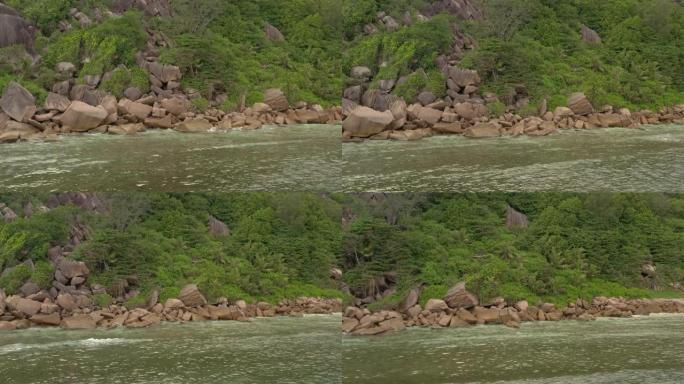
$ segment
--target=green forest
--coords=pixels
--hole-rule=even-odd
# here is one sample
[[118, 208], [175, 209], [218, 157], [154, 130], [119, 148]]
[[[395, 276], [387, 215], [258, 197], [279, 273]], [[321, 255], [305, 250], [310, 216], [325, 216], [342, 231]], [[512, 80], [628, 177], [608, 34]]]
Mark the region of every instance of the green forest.
[[[468, 288], [485, 300], [500, 296], [510, 300], [549, 301], [560, 304], [592, 296], [659, 297], [682, 296], [671, 284], [684, 282], [684, 196], [655, 194], [575, 194], [553, 193], [517, 194], [319, 194], [293, 193], [170, 194], [96, 194], [103, 202], [98, 209], [84, 209], [68, 203], [41, 210], [49, 195], [0, 194], [0, 201], [19, 214], [30, 201], [34, 214], [0, 224], [0, 286], [11, 295], [28, 279], [45, 288], [50, 287], [53, 271], [47, 255], [50, 247], [67, 244], [75, 228], [86, 229], [87, 236], [68, 256], [85, 262], [90, 270], [89, 284], [102, 284], [112, 295], [98, 298], [104, 302], [113, 299], [122, 280], [134, 278], [141, 294], [128, 300], [133, 306], [157, 289], [163, 299], [177, 296], [181, 287], [194, 282], [210, 299], [223, 298], [272, 301], [305, 296], [352, 298], [331, 276], [331, 267], [342, 268], [344, 283], [356, 293], [377, 277], [392, 272], [396, 277], [396, 293], [373, 305], [385, 305], [401, 299], [408, 289], [421, 285], [424, 299], [441, 296], [455, 283], [466, 280]], [[507, 226], [508, 207], [527, 216], [528, 226]], [[225, 223], [227, 231], [218, 234], [211, 231], [210, 217]], [[642, 277], [643, 265], [655, 266], [656, 276]]]
[[[131, 306], [145, 300], [152, 290], [159, 289], [161, 299], [176, 297], [184, 284], [195, 283], [209, 299], [224, 298], [276, 302], [284, 298], [309, 297], [342, 297], [336, 285], [330, 278], [330, 269], [336, 261], [341, 235], [339, 223], [340, 204], [329, 197], [310, 194], [237, 193], [233, 194], [101, 194], [106, 208], [98, 211], [85, 210], [70, 204], [63, 205], [6, 223], [0, 221], [0, 271], [5, 269], [0, 278], [0, 287], [12, 294], [28, 279], [47, 289], [52, 281], [52, 268], [46, 254], [50, 247], [66, 243], [75, 224], [89, 229], [89, 237], [75, 248], [70, 257], [86, 262], [91, 272], [89, 283], [106, 286], [109, 293], [116, 292], [118, 283], [133, 276], [138, 283], [139, 295], [130, 299]], [[16, 212], [23, 212], [22, 207], [28, 202], [39, 208], [47, 198], [20, 194], [0, 195], [0, 199]], [[210, 215], [228, 225], [229, 234], [215, 235], [208, 230]], [[112, 297], [99, 297], [105, 302]]]
[[[438, 56], [451, 53], [453, 35], [450, 26], [456, 24], [459, 30], [475, 40], [474, 50], [466, 50], [458, 66], [478, 70], [483, 82], [481, 91], [495, 93], [501, 97], [524, 87], [531, 100], [529, 111], [535, 111], [542, 99], [547, 99], [549, 107], [564, 106], [570, 93], [582, 91], [598, 106], [609, 104], [616, 107], [641, 108], [656, 108], [684, 102], [684, 10], [681, 2], [669, 0], [567, 0], [471, 0], [485, 14], [482, 20], [463, 20], [448, 14], [438, 15], [425, 22], [415, 22], [417, 15], [433, 2], [421, 0], [346, 0], [344, 8], [344, 30], [346, 55], [343, 60], [343, 72], [348, 75], [352, 67], [358, 65], [369, 66], [375, 75], [374, 82], [408, 76], [411, 81], [393, 92], [410, 99], [423, 90], [444, 93], [444, 79], [435, 62]], [[406, 11], [413, 15], [414, 23], [394, 31], [380, 28], [378, 32], [368, 35], [363, 33], [363, 26], [378, 21], [376, 12], [384, 11], [396, 20], [403, 20]], [[595, 30], [601, 38], [601, 43], [586, 43], [581, 36], [582, 25]]]
[[[16, 9], [37, 26], [36, 51], [43, 57], [35, 67], [32, 59], [18, 53], [18, 47], [0, 48], [0, 90], [11, 80], [17, 79], [41, 100], [56, 81], [63, 80], [55, 70], [55, 64], [64, 61], [76, 64], [80, 81], [87, 75], [101, 75], [110, 71], [117, 71], [108, 83], [103, 85], [104, 90], [116, 94], [130, 84], [149, 90], [147, 74], [136, 66], [135, 53], [145, 49], [149, 31], [164, 38], [169, 45], [159, 48], [159, 57], [162, 63], [177, 65], [182, 69], [184, 87], [199, 90], [206, 100], [217, 90], [229, 95], [223, 106], [227, 109], [235, 106], [244, 94], [248, 103], [261, 102], [264, 89], [280, 87], [293, 102], [301, 100], [326, 105], [339, 104], [341, 81], [339, 59], [342, 44], [339, 4], [334, 0], [292, 0], [284, 2], [277, 0], [170, 0], [171, 16], [150, 17], [136, 10], [128, 10], [122, 16], [108, 17], [84, 27], [68, 14], [75, 7], [93, 19], [111, 9], [116, 2], [111, 0], [7, 0], [6, 4]], [[269, 41], [264, 31], [268, 22], [284, 35], [284, 41]], [[63, 32], [57, 27], [63, 19], [70, 23], [71, 29]]]
[[[683, 292], [676, 292], [670, 285], [684, 280], [684, 196], [655, 194], [571, 194], [559, 193], [515, 194], [401, 194], [348, 196], [344, 204], [344, 215], [349, 218], [343, 229], [343, 261], [346, 281], [353, 290], [362, 290], [377, 277], [389, 272], [396, 273], [397, 293], [374, 305], [389, 305], [399, 300], [413, 287], [423, 286], [422, 300], [441, 298], [452, 285], [462, 281], [484, 301], [500, 296], [508, 300], [548, 301], [563, 305], [581, 298], [588, 299], [598, 295], [636, 298], [682, 296]], [[529, 226], [507, 227], [508, 206], [528, 216]], [[653, 279], [645, 279], [641, 273], [644, 264], [654, 265], [657, 273]]]
[[[126, 86], [134, 85], [144, 90], [150, 88], [146, 73], [135, 65], [135, 53], [145, 49], [149, 30], [167, 42], [158, 51], [161, 62], [181, 67], [184, 87], [198, 90], [204, 97], [195, 103], [200, 107], [217, 92], [228, 94], [222, 108], [234, 108], [244, 94], [248, 104], [261, 100], [264, 89], [280, 86], [289, 99], [320, 103], [326, 106], [337, 104], [352, 66], [367, 65], [375, 75], [374, 82], [407, 76], [408, 81], [395, 88], [394, 93], [410, 100], [424, 89], [443, 94], [445, 79], [434, 61], [440, 55], [449, 54], [454, 40], [452, 25], [475, 40], [474, 49], [466, 51], [458, 66], [478, 70], [483, 81], [481, 92], [493, 92], [502, 97], [523, 87], [531, 99], [526, 111], [533, 112], [545, 98], [551, 108], [564, 104], [571, 92], [584, 91], [596, 106], [607, 104], [617, 107], [656, 108], [684, 102], [684, 6], [671, 0], [568, 0], [476, 0], [472, 3], [486, 16], [477, 20], [462, 20], [448, 13], [432, 16], [428, 21], [416, 22], [417, 16], [432, 3], [424, 0], [234, 0], [170, 0], [171, 17], [149, 17], [134, 9], [83, 27], [68, 13], [73, 6], [94, 19], [117, 3], [111, 0], [11, 0], [5, 1], [37, 26], [36, 50], [42, 59], [36, 64], [16, 46], [0, 49], [0, 88], [17, 79], [41, 101], [55, 82], [62, 80], [54, 65], [64, 60], [76, 64], [79, 77], [116, 71], [101, 88], [118, 96]], [[407, 11], [415, 21], [394, 31], [382, 30], [370, 35], [363, 34], [363, 26], [376, 21], [380, 10], [401, 21]], [[596, 45], [584, 42], [580, 34], [583, 24], [597, 32], [602, 41]], [[268, 22], [284, 35], [284, 41], [269, 41], [264, 31]], [[72, 28], [62, 33], [58, 24], [66, 19]]]

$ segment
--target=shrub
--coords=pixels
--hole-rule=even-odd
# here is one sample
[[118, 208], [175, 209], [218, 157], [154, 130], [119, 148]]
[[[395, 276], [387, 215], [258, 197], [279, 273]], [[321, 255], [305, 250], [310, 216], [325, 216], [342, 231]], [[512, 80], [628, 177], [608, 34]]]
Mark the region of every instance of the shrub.
[[54, 274], [54, 269], [48, 261], [44, 260], [41, 260], [37, 262], [36, 261], [35, 266], [30, 278], [32, 282], [33, 282], [43, 289], [49, 289], [52, 285], [53, 278]]
[[93, 301], [96, 306], [100, 308], [106, 308], [113, 303], [113, 299], [110, 295], [105, 293], [101, 294], [94, 294], [93, 297]]
[[10, 269], [5, 271], [1, 277], [0, 275], [0, 288], [4, 289], [7, 294], [11, 295], [16, 294], [21, 286], [30, 278], [32, 273], [30, 265], [24, 264], [20, 264]]

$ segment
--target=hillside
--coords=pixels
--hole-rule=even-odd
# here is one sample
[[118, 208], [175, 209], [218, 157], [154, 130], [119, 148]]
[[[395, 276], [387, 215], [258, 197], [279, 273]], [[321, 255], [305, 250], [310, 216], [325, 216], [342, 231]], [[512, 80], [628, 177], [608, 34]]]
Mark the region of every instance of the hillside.
[[[584, 92], [595, 107], [610, 105], [616, 108], [655, 109], [684, 102], [684, 10], [680, 2], [669, 0], [576, 0], [568, 1], [534, 0], [449, 0], [435, 1], [413, 0], [347, 0], [345, 4], [345, 56], [343, 66], [348, 85], [357, 85], [360, 79], [370, 76], [367, 87], [402, 97], [409, 103], [415, 102], [422, 91], [430, 91], [436, 98], [449, 97], [455, 100], [471, 94], [485, 100], [491, 112], [499, 115], [508, 107], [524, 116], [566, 105], [568, 96], [574, 92]], [[468, 84], [477, 86], [466, 91], [446, 85], [446, 65], [477, 71], [479, 79]], [[359, 76], [351, 72], [355, 66], [367, 67], [371, 73]]]
[[668, 296], [681, 287], [684, 276], [684, 202], [682, 196], [618, 194], [489, 194], [467, 195], [441, 194], [365, 194], [351, 197], [343, 205], [343, 262], [345, 280], [358, 300], [381, 307], [400, 301], [409, 289], [423, 286], [422, 299], [441, 297], [460, 280], [484, 302], [500, 296], [511, 302], [526, 299], [532, 304], [547, 301], [563, 305], [580, 298], [587, 299], [597, 296], [651, 297]]
[[[181, 288], [187, 284], [197, 284], [207, 299], [213, 301], [223, 297], [254, 302], [262, 300], [274, 303], [282, 299], [304, 296], [340, 297], [337, 284], [329, 275], [340, 247], [339, 204], [325, 196], [305, 194], [265, 194], [259, 193], [210, 195], [128, 194], [97, 194], [65, 193], [45, 196], [0, 195], [0, 271], [0, 286], [9, 296], [36, 284], [38, 289], [70, 290], [62, 285], [61, 269], [75, 261], [83, 261], [89, 272], [85, 274], [87, 290], [95, 294], [95, 302], [101, 305], [113, 301], [125, 303], [130, 307], [146, 301], [152, 292], [158, 292], [160, 300], [177, 297]], [[74, 283], [72, 278], [72, 286], [80, 286], [84, 281]]]
[[[64, 72], [73, 73], [76, 84], [88, 84], [119, 98], [128, 86], [134, 86], [144, 93], [150, 89], [149, 70], [142, 63], [146, 60], [179, 67], [182, 80], [179, 85], [191, 94], [196, 107], [203, 109], [210, 105], [226, 109], [263, 100], [263, 91], [270, 88], [281, 88], [291, 102], [304, 101], [328, 106], [338, 104], [341, 85], [339, 57], [341, 42], [337, 2], [329, 0], [302, 0], [282, 2], [274, 0], [200, 1], [176, 0], [9, 0], [4, 3], [18, 12], [25, 22], [12, 17], [11, 28], [16, 27], [18, 38], [0, 42], [0, 46], [16, 43], [0, 50], [0, 90], [11, 80], [17, 80], [38, 97], [39, 105], [55, 84], [69, 78]], [[71, 63], [74, 67], [67, 70], [56, 66], [62, 62]], [[16, 12], [3, 6], [0, 14]], [[33, 57], [22, 53], [25, 47], [34, 53]]]

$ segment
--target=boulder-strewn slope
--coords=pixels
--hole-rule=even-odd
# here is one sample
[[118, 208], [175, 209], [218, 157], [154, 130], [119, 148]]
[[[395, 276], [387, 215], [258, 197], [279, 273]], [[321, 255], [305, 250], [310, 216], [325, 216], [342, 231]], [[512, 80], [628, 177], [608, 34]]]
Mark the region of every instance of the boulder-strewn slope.
[[[474, 137], [527, 134], [537, 136], [568, 128], [580, 129], [660, 123], [683, 122], [684, 78], [678, 69], [683, 65], [684, 9], [680, 4], [665, 0], [634, 1], [630, 0], [559, 2], [543, 1], [460, 0], [391, 2], [347, 0], [345, 22], [346, 52], [343, 67], [347, 82], [343, 95], [343, 112], [352, 118], [345, 126], [345, 139], [362, 138], [411, 140], [438, 133], [454, 133]], [[358, 104], [380, 112], [390, 111], [394, 119], [377, 129], [377, 119], [367, 111], [353, 112]], [[374, 130], [358, 130], [360, 118], [376, 120]]]
[[[38, 114], [30, 125], [41, 131], [58, 134], [63, 126], [79, 131], [90, 129], [93, 123], [75, 127], [59, 123], [66, 101], [52, 94], [106, 109], [108, 114], [99, 124], [117, 126], [142, 123], [147, 127], [167, 128], [189, 117], [184, 113], [191, 112], [221, 129], [241, 126], [254, 127], [264, 123], [333, 122], [340, 119], [333, 110], [322, 113], [325, 108], [339, 103], [341, 80], [339, 74], [339, 28], [332, 18], [336, 13], [336, 2], [307, 0], [284, 4], [271, 0], [225, 2], [208, 0], [194, 2], [162, 0], [124, 0], [110, 1], [42, 0], [30, 1], [9, 0], [0, 7], [0, 18], [4, 18], [0, 40], [0, 93], [16, 82], [34, 96]], [[2, 108], [14, 121], [26, 124], [31, 117], [13, 115]], [[28, 126], [11, 127], [13, 137], [30, 130]], [[162, 102], [178, 98], [172, 111]], [[134, 131], [140, 128], [127, 126], [112, 131]], [[242, 113], [225, 118], [225, 114], [232, 112]], [[148, 105], [142, 108], [127, 101]]]
[[328, 197], [308, 194], [180, 195], [60, 193], [41, 197], [0, 195], [0, 329], [12, 329], [35, 325], [60, 325], [68, 329], [101, 326], [145, 327], [164, 321], [240, 320], [256, 316], [293, 315], [339, 312], [341, 308], [340, 277], [335, 266], [339, 243], [339, 205]]
[[[638, 298], [684, 296], [684, 236], [679, 226], [683, 215], [683, 196], [624, 194], [480, 194], [476, 195], [444, 194], [362, 194], [350, 198], [343, 208], [344, 245], [341, 266], [355, 305], [375, 310], [389, 309], [404, 313], [419, 303], [424, 310], [429, 299], [443, 299], [450, 308], [484, 306], [500, 301], [512, 305], [521, 299], [533, 305], [551, 301], [561, 309], [579, 298], [590, 301], [595, 296]], [[467, 282], [467, 291], [457, 282]]]

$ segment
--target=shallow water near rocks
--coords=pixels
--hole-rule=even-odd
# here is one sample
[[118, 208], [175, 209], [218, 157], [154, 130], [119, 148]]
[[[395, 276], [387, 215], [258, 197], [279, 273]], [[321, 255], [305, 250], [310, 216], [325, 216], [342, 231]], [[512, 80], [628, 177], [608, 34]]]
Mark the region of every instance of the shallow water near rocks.
[[167, 324], [147, 329], [129, 330], [125, 329], [82, 331], [65, 331], [57, 329], [31, 329], [23, 331], [0, 331], [0, 381], [4, 384], [103, 383], [158, 384], [255, 383], [336, 383], [340, 382], [341, 344], [339, 329], [341, 319], [339, 315], [314, 316], [299, 318], [284, 317], [254, 320], [248, 323], [227, 321], [178, 324]]
[[412, 328], [404, 332], [380, 337], [343, 337], [343, 369], [344, 383], [400, 384], [437, 383], [553, 384], [676, 384], [684, 381], [684, 315], [656, 315], [623, 319], [600, 319], [594, 322], [561, 321], [557, 322], [524, 323], [520, 329], [512, 329], [501, 326], [483, 326], [461, 329], [434, 329]]
[[61, 136], [57, 142], [32, 141], [0, 145], [0, 183], [5, 191], [37, 192], [73, 190], [86, 191], [151, 191], [155, 192], [228, 191], [339, 191], [339, 173], [341, 154], [339, 127], [332, 125], [298, 125], [285, 127], [268, 126], [255, 131], [235, 131], [200, 134], [185, 134], [172, 131], [153, 130], [132, 136], [93, 134]]
[[344, 144], [342, 150], [344, 162], [342, 169], [343, 189], [348, 192], [369, 191], [452, 192], [467, 191], [481, 192], [492, 191], [545, 191], [684, 192], [684, 125], [668, 125], [664, 126], [646, 126], [639, 129], [616, 128], [589, 130], [564, 130], [546, 137], [527, 137], [471, 140], [460, 136], [437, 136], [413, 142], [371, 141]]

